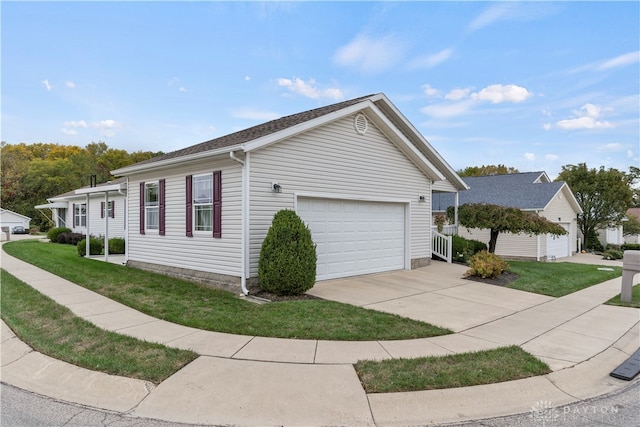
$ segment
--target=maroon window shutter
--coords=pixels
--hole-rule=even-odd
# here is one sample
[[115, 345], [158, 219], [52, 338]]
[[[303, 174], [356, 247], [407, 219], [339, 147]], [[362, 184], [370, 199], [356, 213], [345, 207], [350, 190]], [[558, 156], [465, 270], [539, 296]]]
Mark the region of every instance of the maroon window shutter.
[[110, 217], [113, 218], [115, 218], [115, 201], [111, 201], [110, 203], [111, 207]]
[[160, 179], [159, 182], [159, 235], [165, 235], [165, 187], [166, 189], [165, 183], [165, 179]]
[[140, 201], [139, 206], [140, 204], [139, 220], [140, 224], [139, 228], [140, 230], [140, 234], [145, 234], [145, 184], [144, 182], [140, 182]]
[[76, 203], [72, 204], [72, 217], [73, 219], [72, 222], [74, 228], [76, 225], [76, 204], [74, 204]]
[[188, 175], [186, 178], [186, 190], [185, 188], [186, 196], [186, 237], [193, 237], [192, 204], [192, 199], [193, 201], [192, 192], [192, 175]]
[[221, 171], [214, 171], [213, 174], [213, 238], [220, 238], [221, 236], [222, 221], [221, 214], [222, 190]]
[[101, 202], [101, 218], [104, 218], [105, 216], [105, 202], [103, 202], [105, 201]]

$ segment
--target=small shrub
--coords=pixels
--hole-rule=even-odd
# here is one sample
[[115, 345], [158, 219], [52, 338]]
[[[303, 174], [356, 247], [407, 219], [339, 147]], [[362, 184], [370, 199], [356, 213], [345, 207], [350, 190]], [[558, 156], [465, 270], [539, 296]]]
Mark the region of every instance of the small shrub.
[[68, 233], [72, 232], [72, 230], [68, 228], [64, 227], [55, 227], [57, 228], [53, 228], [48, 231], [47, 236], [51, 243], [52, 242], [58, 242], [57, 238], [60, 233]]
[[315, 283], [317, 258], [315, 245], [312, 240], [311, 232], [297, 214], [290, 210], [281, 210], [275, 214], [272, 223], [262, 244], [259, 260], [258, 270], [260, 286], [263, 290], [278, 295], [299, 295], [312, 288]]
[[[90, 244], [90, 255], [100, 255], [103, 249], [103, 245], [100, 240], [92, 237], [90, 237], [89, 246]], [[83, 239], [78, 242], [77, 246], [78, 254], [83, 257], [86, 255], [86, 239]]]
[[67, 244], [70, 237], [71, 232], [62, 232], [56, 235], [56, 243], [65, 244]]
[[622, 245], [621, 248], [623, 251], [628, 250], [640, 250], [640, 243], [626, 243]]
[[616, 260], [623, 259], [623, 251], [615, 249], [607, 249], [603, 254], [603, 259], [612, 260]]
[[467, 271], [467, 275], [474, 276], [478, 276], [482, 278], [494, 278], [500, 275], [504, 271], [509, 270], [509, 266], [504, 260], [493, 253], [489, 253], [488, 251], [481, 251], [474, 255], [469, 260], [470, 269]]
[[124, 254], [125, 252], [125, 239], [123, 238], [110, 238], [109, 241], [108, 246], [110, 255], [111, 254]]
[[593, 252], [602, 252], [604, 249], [602, 244], [598, 238], [598, 236], [594, 234], [591, 234], [588, 238], [586, 244], [586, 249]]
[[467, 264], [470, 257], [479, 252], [483, 250], [487, 250], [487, 245], [484, 243], [476, 240], [468, 239], [458, 235], [452, 235], [452, 257], [454, 262], [457, 262]]

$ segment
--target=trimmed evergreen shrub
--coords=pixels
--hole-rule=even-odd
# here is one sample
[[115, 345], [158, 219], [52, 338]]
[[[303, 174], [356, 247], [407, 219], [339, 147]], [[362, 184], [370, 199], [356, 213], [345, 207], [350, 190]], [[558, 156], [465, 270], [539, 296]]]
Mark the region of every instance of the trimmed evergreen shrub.
[[608, 249], [602, 254], [603, 258], [603, 259], [612, 260], [618, 260], [623, 259], [623, 252], [622, 250], [614, 249]]
[[299, 295], [312, 288], [315, 283], [317, 258], [315, 245], [312, 240], [311, 232], [297, 214], [291, 210], [281, 210], [275, 214], [272, 223], [262, 244], [259, 260], [258, 270], [260, 286], [263, 290], [280, 296], [289, 295]]
[[483, 250], [487, 250], [487, 245], [484, 243], [476, 240], [468, 239], [458, 235], [452, 235], [452, 260], [455, 262], [467, 264], [471, 256]]
[[[89, 246], [90, 244], [90, 255], [98, 255], [102, 254], [103, 246], [102, 242], [98, 239], [90, 237]], [[83, 257], [86, 255], [86, 239], [83, 239], [78, 242], [77, 246], [78, 254]]]
[[500, 275], [503, 271], [507, 271], [509, 269], [509, 265], [504, 260], [493, 253], [486, 251], [481, 251], [473, 255], [469, 260], [470, 269], [467, 271], [467, 275], [474, 276], [478, 276], [482, 278], [494, 278]]
[[55, 227], [57, 228], [53, 228], [48, 231], [47, 236], [51, 243], [52, 242], [58, 242], [57, 238], [60, 233], [70, 233], [73, 231], [69, 228], [63, 227]]
[[111, 254], [124, 254], [125, 252], [125, 239], [123, 238], [110, 238], [109, 241], [108, 246], [110, 255]]
[[623, 251], [628, 250], [640, 250], [640, 243], [626, 243], [620, 246]]

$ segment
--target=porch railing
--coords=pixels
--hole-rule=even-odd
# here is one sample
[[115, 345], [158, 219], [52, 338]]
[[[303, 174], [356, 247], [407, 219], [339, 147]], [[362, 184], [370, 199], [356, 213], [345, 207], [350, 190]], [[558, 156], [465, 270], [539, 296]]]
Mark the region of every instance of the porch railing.
[[451, 235], [440, 234], [437, 230], [432, 230], [432, 251], [434, 254], [450, 263], [452, 262], [452, 239]]

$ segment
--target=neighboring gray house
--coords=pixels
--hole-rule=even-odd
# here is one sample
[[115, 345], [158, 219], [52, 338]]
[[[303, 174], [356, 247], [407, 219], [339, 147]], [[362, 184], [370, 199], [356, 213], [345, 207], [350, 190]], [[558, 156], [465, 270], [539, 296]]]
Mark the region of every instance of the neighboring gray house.
[[[545, 235], [533, 236], [522, 234], [501, 233], [497, 239], [496, 254], [510, 258], [544, 260], [561, 258], [571, 256], [578, 251], [577, 215], [583, 212], [569, 186], [564, 182], [552, 182], [545, 172], [529, 172], [525, 173], [469, 177], [462, 178], [470, 188], [459, 193], [459, 205], [470, 203], [482, 203], [513, 207], [526, 211], [534, 212], [547, 219], [564, 227], [569, 233], [562, 236]], [[433, 193], [433, 213], [445, 213], [448, 207], [453, 205], [453, 195], [444, 193]], [[457, 230], [459, 235], [487, 243], [489, 239], [489, 230], [473, 229], [469, 230], [461, 226]]]
[[113, 181], [85, 187], [52, 197], [47, 199], [47, 204], [35, 206], [36, 209], [50, 209], [52, 213], [53, 227], [69, 227], [73, 232], [98, 236], [104, 236], [108, 233], [109, 238], [114, 237], [125, 237], [127, 225], [126, 220], [126, 179], [121, 178]]
[[130, 265], [171, 274], [221, 283], [245, 293], [256, 282], [261, 245], [275, 213], [282, 209], [294, 209], [310, 227], [318, 253], [317, 280], [417, 267], [429, 264], [432, 255], [431, 196], [433, 191], [454, 192], [466, 188], [465, 183], [383, 93], [346, 101], [288, 116], [123, 168], [111, 172], [127, 179], [128, 211], [127, 261]]

